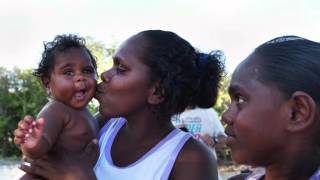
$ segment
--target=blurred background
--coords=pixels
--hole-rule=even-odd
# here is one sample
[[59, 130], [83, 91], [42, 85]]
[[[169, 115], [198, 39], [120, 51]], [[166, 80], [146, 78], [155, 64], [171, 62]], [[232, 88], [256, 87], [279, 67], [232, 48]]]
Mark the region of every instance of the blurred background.
[[[74, 33], [86, 38], [87, 44], [98, 59], [99, 74], [112, 65], [110, 56], [123, 40], [140, 31], [150, 29], [159, 29], [173, 31], [187, 40], [200, 51], [207, 52], [218, 49], [225, 52], [227, 75], [223, 81], [218, 101], [215, 108], [219, 115], [226, 109], [229, 99], [226, 91], [230, 76], [239, 62], [243, 60], [258, 45], [277, 36], [288, 35], [296, 35], [316, 41], [320, 41], [320, 1], [316, 0], [219, 0], [137, 0], [133, 1], [127, 0], [0, 0], [0, 121], [0, 179], [6, 179], [16, 174], [17, 165], [20, 161], [21, 152], [12, 142], [12, 133], [21, 117], [26, 114], [36, 115], [42, 106], [46, 103], [47, 99], [38, 80], [31, 75], [32, 69], [37, 67], [43, 48], [43, 42], [52, 40], [58, 34]], [[225, 174], [225, 179], [230, 173], [234, 174], [245, 168], [234, 163], [230, 156], [230, 151], [226, 148], [217, 149], [219, 158], [219, 171]], [[89, 106], [92, 113], [97, 110], [97, 103], [93, 102]]]

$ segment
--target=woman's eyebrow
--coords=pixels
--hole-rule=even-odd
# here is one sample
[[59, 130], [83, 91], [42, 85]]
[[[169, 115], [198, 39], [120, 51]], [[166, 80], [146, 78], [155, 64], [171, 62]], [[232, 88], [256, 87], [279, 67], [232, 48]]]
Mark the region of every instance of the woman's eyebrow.
[[238, 90], [239, 92], [240, 87], [238, 85], [234, 85], [230, 84], [230, 86], [228, 88], [228, 93], [231, 94], [235, 94]]

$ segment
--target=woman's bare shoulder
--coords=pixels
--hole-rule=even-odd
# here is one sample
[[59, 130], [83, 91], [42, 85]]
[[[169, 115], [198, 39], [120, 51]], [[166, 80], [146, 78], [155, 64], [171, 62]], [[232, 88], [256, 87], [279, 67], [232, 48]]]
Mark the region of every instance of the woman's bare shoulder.
[[185, 162], [189, 162], [206, 163], [210, 163], [213, 161], [215, 161], [213, 154], [209, 148], [202, 143], [197, 140], [190, 138], [186, 143], [182, 149], [178, 157], [178, 161]]
[[183, 147], [180, 152], [177, 158], [171, 174], [169, 179], [186, 179], [190, 180], [203, 179], [217, 179], [218, 175], [217, 170], [217, 163], [214, 157], [212, 152], [202, 143], [192, 138], [190, 138]]

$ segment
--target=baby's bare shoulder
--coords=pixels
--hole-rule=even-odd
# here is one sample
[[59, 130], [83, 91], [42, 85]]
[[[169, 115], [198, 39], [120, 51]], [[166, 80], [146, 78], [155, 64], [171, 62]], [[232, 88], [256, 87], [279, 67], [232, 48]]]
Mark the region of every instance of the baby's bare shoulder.
[[37, 118], [44, 118], [46, 122], [47, 121], [51, 121], [51, 120], [55, 121], [59, 120], [66, 121], [69, 119], [70, 119], [70, 107], [69, 107], [62, 103], [58, 101], [50, 101], [43, 107], [39, 113]]

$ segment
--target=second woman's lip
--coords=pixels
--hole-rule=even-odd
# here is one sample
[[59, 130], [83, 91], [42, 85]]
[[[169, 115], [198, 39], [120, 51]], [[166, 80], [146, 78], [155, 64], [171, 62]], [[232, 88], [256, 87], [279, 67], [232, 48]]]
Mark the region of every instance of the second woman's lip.
[[228, 136], [233, 137], [235, 137], [235, 135], [231, 127], [227, 126], [229, 127], [226, 127], [225, 132]]

